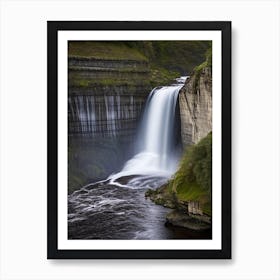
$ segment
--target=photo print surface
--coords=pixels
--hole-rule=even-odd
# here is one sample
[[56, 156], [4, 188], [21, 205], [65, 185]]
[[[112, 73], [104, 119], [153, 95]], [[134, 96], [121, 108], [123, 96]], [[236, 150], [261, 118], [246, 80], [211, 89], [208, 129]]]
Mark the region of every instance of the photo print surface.
[[93, 239], [122, 240], [212, 239], [212, 40], [152, 40], [136, 41], [67, 40], [68, 78], [68, 169], [67, 183], [68, 209], [68, 240], [89, 240]]

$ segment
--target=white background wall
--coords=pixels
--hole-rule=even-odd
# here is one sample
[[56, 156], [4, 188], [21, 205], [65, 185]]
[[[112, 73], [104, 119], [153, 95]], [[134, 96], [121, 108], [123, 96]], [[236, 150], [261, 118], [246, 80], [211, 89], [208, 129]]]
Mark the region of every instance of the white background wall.
[[[1, 85], [1, 132], [0, 247], [0, 279], [80, 279], [175, 279], [280, 279], [279, 258], [280, 249], [279, 212], [279, 85], [279, 1], [197, 1], [109, 1], [4, 1], [0, 1]], [[68, 260], [52, 261], [46, 259], [46, 135], [46, 102], [47, 98], [46, 77], [46, 20], [231, 20], [233, 25], [233, 81], [233, 120], [232, 124], [233, 132], [233, 185], [233, 260], [168, 260], [124, 261]]]

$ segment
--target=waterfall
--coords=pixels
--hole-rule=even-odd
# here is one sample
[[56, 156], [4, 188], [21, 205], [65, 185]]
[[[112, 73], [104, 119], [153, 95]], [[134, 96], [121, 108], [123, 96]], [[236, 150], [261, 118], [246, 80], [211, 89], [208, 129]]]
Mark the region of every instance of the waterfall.
[[[72, 136], [78, 135], [83, 137], [89, 135], [91, 139], [102, 140], [103, 137], [118, 141], [123, 138], [128, 144], [127, 149], [131, 147], [130, 142], [133, 144], [131, 140], [137, 136], [134, 145], [135, 155], [125, 163], [122, 169], [119, 173], [108, 176], [112, 183], [119, 178], [127, 176], [143, 175], [151, 176], [158, 175], [166, 178], [171, 176], [177, 168], [178, 162], [178, 150], [176, 146], [178, 143], [178, 113], [176, 116], [176, 107], [179, 92], [187, 77], [181, 77], [176, 80], [178, 83], [168, 86], [158, 87], [152, 90], [147, 98], [143, 113], [142, 109], [144, 101], [142, 96], [115, 93], [109, 94], [92, 95], [88, 94], [84, 95], [80, 95], [76, 93], [68, 97], [68, 134]], [[142, 117], [140, 123], [139, 118], [142, 111]], [[138, 122], [138, 132], [135, 131]]]
[[175, 172], [178, 162], [178, 157], [172, 152], [174, 151], [175, 139], [176, 114], [175, 113], [177, 100], [179, 92], [183, 84], [181, 83], [176, 85], [166, 86], [152, 90], [147, 100], [141, 125], [138, 134], [137, 148], [139, 152], [132, 158], [126, 162], [122, 170], [118, 173], [110, 176], [111, 183], [116, 183], [117, 178], [134, 175], [156, 175], [169, 177], [171, 175]]

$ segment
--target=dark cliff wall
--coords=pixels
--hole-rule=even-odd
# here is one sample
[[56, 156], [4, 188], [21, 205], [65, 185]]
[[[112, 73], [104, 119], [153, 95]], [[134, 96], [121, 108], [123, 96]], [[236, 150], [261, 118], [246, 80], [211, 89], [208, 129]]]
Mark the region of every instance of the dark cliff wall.
[[78, 42], [73, 44], [69, 43], [68, 64], [68, 132], [69, 136], [68, 147], [68, 185], [69, 193], [88, 183], [104, 179], [112, 173], [120, 170], [125, 162], [133, 153], [133, 142], [141, 113], [145, 101], [151, 89], [149, 81], [149, 66], [147, 60], [139, 53], [113, 44]]
[[99, 59], [87, 57], [74, 57], [70, 56], [68, 62], [68, 93], [69, 135], [85, 134], [109, 136], [130, 136], [134, 134], [141, 111], [146, 98], [150, 91], [150, 86], [147, 82], [148, 80], [149, 70], [147, 62], [143, 60], [127, 60]]

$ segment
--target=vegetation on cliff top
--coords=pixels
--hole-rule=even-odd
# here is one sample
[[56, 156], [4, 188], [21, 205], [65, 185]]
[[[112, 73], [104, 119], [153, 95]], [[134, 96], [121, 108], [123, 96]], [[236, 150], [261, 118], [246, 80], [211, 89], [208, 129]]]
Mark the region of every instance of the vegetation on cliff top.
[[211, 132], [198, 143], [187, 148], [183, 157], [181, 161], [179, 170], [175, 174], [173, 178], [169, 183], [167, 187], [170, 190], [175, 194], [178, 200], [185, 201], [199, 201], [203, 212], [211, 216], [211, 201], [212, 179], [212, 134]]
[[126, 60], [147, 61], [147, 58], [136, 49], [132, 49], [123, 42], [115, 42], [107, 41], [109, 42], [97, 41], [70, 41], [68, 47], [68, 55], [78, 57], [86, 57], [98, 59]]
[[137, 49], [141, 53], [146, 56], [151, 65], [152, 68], [163, 68], [169, 71], [173, 71], [183, 75], [189, 74], [195, 66], [203, 62], [205, 58], [205, 53], [211, 46], [211, 41], [129, 41], [125, 43], [132, 48], [130, 49]]
[[[85, 57], [103, 60], [131, 60], [141, 62], [148, 62], [149, 67], [145, 70], [149, 71], [147, 81], [142, 81], [146, 84], [149, 84], [151, 88], [157, 86], [169, 84], [176, 78], [180, 76], [189, 74], [195, 66], [201, 63], [205, 58], [205, 53], [211, 45], [211, 41], [105, 41], [70, 41], [68, 47], [68, 55], [74, 57]], [[87, 86], [91, 84], [90, 78], [84, 78], [76, 80], [75, 85]], [[127, 73], [123, 73], [127, 80], [125, 83], [131, 84], [129, 76], [129, 69], [125, 69]], [[115, 81], [111, 79], [109, 85], [113, 85]], [[105, 80], [103, 79], [102, 84], [107, 85]], [[131, 72], [135, 71], [135, 68], [131, 67]], [[120, 83], [116, 78], [115, 83]], [[142, 69], [144, 66], [139, 65]]]
[[194, 77], [193, 92], [196, 93], [198, 86], [199, 80], [202, 72], [204, 68], [208, 67], [212, 67], [212, 46], [210, 46], [207, 50], [205, 54], [205, 61], [203, 62], [199, 65], [195, 67], [192, 73], [193, 77]]

